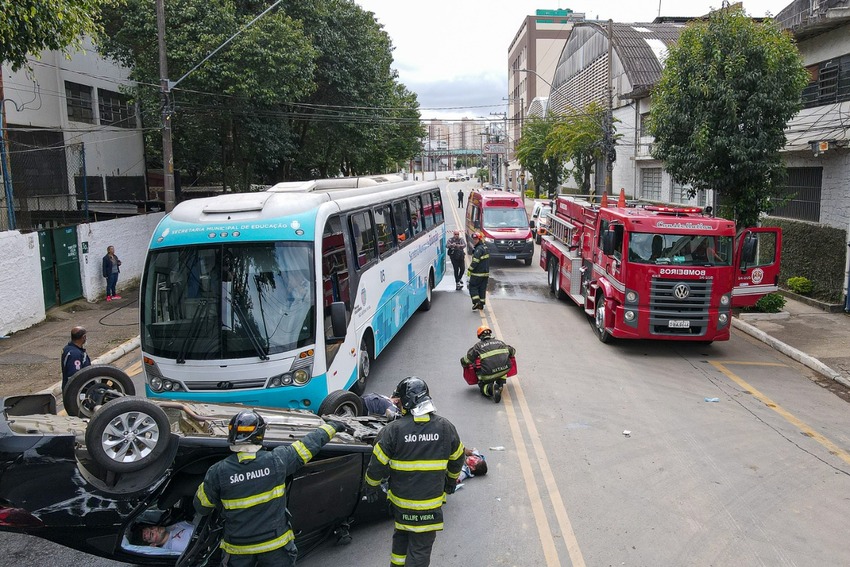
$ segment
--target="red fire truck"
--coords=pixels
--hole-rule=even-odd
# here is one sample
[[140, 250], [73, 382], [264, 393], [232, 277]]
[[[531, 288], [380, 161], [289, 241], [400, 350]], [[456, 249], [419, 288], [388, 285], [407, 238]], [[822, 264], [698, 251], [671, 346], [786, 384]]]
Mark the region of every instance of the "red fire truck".
[[554, 201], [547, 232], [541, 239], [540, 266], [547, 271], [550, 289], [559, 298], [568, 297], [584, 308], [599, 339], [606, 343], [611, 337], [699, 341], [706, 343], [730, 339], [731, 307], [751, 306], [763, 295], [777, 290], [782, 231], [777, 228], [749, 228], [736, 235], [735, 222], [706, 215], [701, 208], [692, 207], [627, 204], [621, 192], [619, 201], [610, 207], [605, 196], [598, 205], [578, 197], [560, 196]]

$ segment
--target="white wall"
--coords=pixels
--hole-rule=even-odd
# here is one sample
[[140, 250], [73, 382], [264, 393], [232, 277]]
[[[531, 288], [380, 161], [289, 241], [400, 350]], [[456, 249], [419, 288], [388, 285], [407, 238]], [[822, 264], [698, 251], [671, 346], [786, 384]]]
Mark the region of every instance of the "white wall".
[[37, 233], [22, 234], [17, 231], [0, 232], [0, 335], [4, 336], [12, 332], [27, 328], [45, 319], [45, 309], [41, 278], [40, 250]]
[[116, 290], [120, 293], [124, 289], [138, 283], [143, 272], [145, 255], [154, 229], [165, 213], [156, 213], [79, 225], [77, 229], [78, 240], [81, 250], [89, 251], [80, 255], [83, 296], [92, 303], [105, 297], [106, 280], [102, 276], [102, 260], [108, 246], [114, 246], [116, 255], [122, 262]]

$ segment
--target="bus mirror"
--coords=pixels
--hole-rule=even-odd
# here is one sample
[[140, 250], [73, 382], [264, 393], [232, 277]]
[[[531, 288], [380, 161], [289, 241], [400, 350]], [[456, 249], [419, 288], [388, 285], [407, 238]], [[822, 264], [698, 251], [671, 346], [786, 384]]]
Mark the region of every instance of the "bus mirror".
[[334, 339], [339, 340], [343, 340], [346, 335], [346, 329], [347, 325], [346, 316], [346, 310], [345, 303], [338, 301], [339, 302], [334, 302], [330, 305], [331, 327]]
[[602, 241], [603, 254], [607, 255], [612, 255], [615, 250], [615, 233], [610, 230], [603, 232]]
[[745, 238], [742, 248], [741, 261], [741, 267], [747, 266], [755, 263], [758, 241], [758, 237], [752, 234], [748, 234]]

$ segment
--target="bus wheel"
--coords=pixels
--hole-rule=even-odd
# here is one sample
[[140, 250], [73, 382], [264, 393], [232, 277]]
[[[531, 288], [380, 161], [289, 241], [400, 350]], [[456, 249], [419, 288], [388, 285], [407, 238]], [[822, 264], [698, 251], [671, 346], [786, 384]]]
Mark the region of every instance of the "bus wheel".
[[420, 307], [420, 311], [429, 311], [432, 306], [432, 292], [434, 285], [434, 279], [433, 274], [429, 274], [429, 278], [426, 287], [426, 297]]
[[351, 387], [349, 390], [359, 396], [365, 392], [367, 380], [370, 372], [371, 360], [369, 346], [365, 336], [361, 341], [358, 358], [358, 378]]
[[595, 315], [592, 324], [597, 336], [602, 343], [608, 343], [611, 339], [611, 335], [605, 330], [605, 313], [604, 296], [600, 294], [597, 297], [595, 304]]
[[355, 417], [364, 415], [364, 411], [362, 399], [360, 396], [351, 391], [338, 390], [330, 392], [320, 406], [317, 413], [319, 415], [334, 415]]

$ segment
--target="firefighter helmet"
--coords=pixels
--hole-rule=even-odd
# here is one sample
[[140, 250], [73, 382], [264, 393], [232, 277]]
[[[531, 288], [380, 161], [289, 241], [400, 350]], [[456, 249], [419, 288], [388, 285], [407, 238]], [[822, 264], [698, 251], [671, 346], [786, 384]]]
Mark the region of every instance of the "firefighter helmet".
[[409, 411], [423, 403], [430, 400], [429, 390], [427, 384], [421, 379], [415, 376], [410, 376], [400, 381], [391, 397], [399, 398], [401, 405], [404, 410]]
[[266, 424], [264, 420], [259, 414], [252, 410], [243, 410], [232, 417], [228, 426], [228, 442], [232, 445], [262, 445], [266, 428]]
[[471, 235], [471, 238], [475, 240], [481, 240], [482, 238], [482, 237], [481, 233], [477, 232], [473, 232]]
[[488, 338], [492, 335], [492, 331], [487, 325], [483, 325], [478, 327], [476, 334], [479, 339], [484, 339]]

